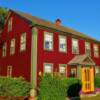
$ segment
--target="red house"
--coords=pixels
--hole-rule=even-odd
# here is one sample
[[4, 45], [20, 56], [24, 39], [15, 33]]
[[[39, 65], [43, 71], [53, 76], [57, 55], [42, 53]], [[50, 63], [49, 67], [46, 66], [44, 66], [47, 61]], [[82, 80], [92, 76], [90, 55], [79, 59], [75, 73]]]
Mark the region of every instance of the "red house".
[[89, 92], [94, 91], [94, 77], [95, 75], [100, 73], [99, 71], [100, 67], [100, 41], [96, 40], [95, 39], [85, 35], [72, 29], [65, 27], [61, 25], [61, 20], [57, 19], [55, 23], [52, 23], [48, 21], [43, 20], [25, 13], [13, 11], [11, 9], [8, 14], [8, 16], [5, 22], [4, 28], [1, 34], [0, 39], [0, 75], [3, 76], [10, 76], [14, 77], [23, 76], [26, 80], [31, 82], [33, 86], [36, 86], [39, 80], [39, 74], [45, 73], [49, 73], [58, 72], [63, 75], [67, 77], [76, 77], [81, 79], [83, 83], [84, 83], [82, 88], [84, 92]]

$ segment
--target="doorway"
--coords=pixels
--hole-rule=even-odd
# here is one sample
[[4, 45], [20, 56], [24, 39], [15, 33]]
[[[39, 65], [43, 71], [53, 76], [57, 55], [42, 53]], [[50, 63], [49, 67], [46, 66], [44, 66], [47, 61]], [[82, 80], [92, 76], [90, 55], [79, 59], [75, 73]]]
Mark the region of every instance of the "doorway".
[[93, 92], [94, 90], [94, 71], [93, 67], [82, 67], [82, 92], [87, 93]]

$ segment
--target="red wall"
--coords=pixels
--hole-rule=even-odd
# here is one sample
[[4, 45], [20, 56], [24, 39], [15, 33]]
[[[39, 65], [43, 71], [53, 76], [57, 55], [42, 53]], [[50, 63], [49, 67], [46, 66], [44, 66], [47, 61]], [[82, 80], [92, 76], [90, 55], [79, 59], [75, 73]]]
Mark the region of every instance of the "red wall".
[[[58, 37], [59, 32], [58, 34], [57, 32], [53, 33], [54, 38], [53, 36], [54, 40], [53, 38], [54, 42], [53, 40], [54, 44], [54, 50], [52, 51], [48, 51], [44, 50], [43, 46], [44, 44], [44, 40], [43, 42], [44, 38], [44, 31], [46, 30], [40, 29], [38, 31], [39, 35], [38, 36], [38, 60], [37, 64], [38, 62], [38, 68], [37, 66], [38, 70], [38, 73], [41, 72], [43, 72], [43, 63], [53, 63], [54, 71], [59, 71], [59, 64], [67, 64], [74, 56], [72, 53], [72, 37], [70, 36], [66, 36], [67, 40], [67, 53], [63, 53], [59, 52], [59, 48]], [[83, 39], [79, 39], [79, 54], [85, 54], [85, 40]], [[91, 56], [94, 61], [95, 61], [96, 65], [100, 66], [100, 55], [99, 58], [95, 58], [93, 54], [93, 43], [91, 40], [90, 44], [91, 42], [91, 50], [92, 56]], [[70, 74], [71, 67], [69, 66], [67, 66], [67, 72], [68, 70], [67, 75], [68, 77]], [[100, 48], [100, 46], [98, 47]], [[100, 49], [98, 50], [100, 51]], [[37, 75], [38, 78], [38, 74]]]
[[[6, 75], [7, 73], [7, 66], [12, 65], [13, 67], [13, 73], [12, 73], [14, 77], [18, 76], [22, 76], [26, 78], [29, 82], [30, 81], [31, 71], [31, 35], [31, 28], [30, 28], [28, 23], [27, 23], [22, 19], [18, 16], [16, 14], [12, 13], [11, 15], [13, 18], [13, 28], [12, 32], [8, 33], [7, 30], [7, 24], [6, 22], [5, 27], [1, 37], [2, 41], [7, 42], [7, 56], [4, 58], [2, 58], [2, 48], [0, 48], [0, 75]], [[67, 41], [67, 53], [63, 53], [59, 52], [58, 34], [60, 34], [56, 32], [52, 33], [54, 34], [54, 50], [52, 51], [45, 51], [44, 48], [44, 29], [38, 29], [38, 49], [37, 66], [37, 78], [39, 72], [43, 72], [43, 63], [53, 63], [54, 71], [59, 71], [59, 64], [66, 64], [75, 56], [72, 53], [72, 37], [68, 35], [67, 37], [66, 35]], [[22, 52], [20, 52], [20, 36], [22, 32], [26, 32], [27, 34], [27, 47], [26, 51]], [[9, 52], [10, 48], [10, 42], [12, 38], [16, 38], [16, 45], [15, 54], [11, 56], [10, 56]], [[83, 39], [79, 39], [79, 52], [80, 54], [84, 54], [85, 52], [85, 40]], [[100, 55], [99, 58], [95, 58], [93, 54], [93, 44], [95, 44], [91, 41], [92, 56], [91, 56], [94, 61], [95, 61], [96, 65], [100, 66]], [[70, 72], [71, 68], [70, 66], [67, 66], [67, 76], [70, 76]], [[99, 46], [99, 56], [100, 54], [100, 44]], [[51, 30], [50, 32], [52, 32]]]
[[[11, 65], [13, 67], [12, 76], [16, 77], [17, 76], [21, 76], [25, 77], [29, 82], [30, 78], [30, 74], [31, 70], [30, 71], [31, 61], [31, 30], [28, 23], [27, 23], [18, 16], [13, 13], [9, 16], [12, 17], [13, 17], [13, 23], [12, 27], [13, 25], [12, 29], [13, 29], [12, 31], [8, 33], [7, 30], [8, 26], [7, 28], [8, 21], [5, 25], [5, 27], [1, 37], [4, 42], [7, 42], [7, 56], [4, 58], [2, 58], [2, 48], [0, 48], [0, 75], [6, 76], [7, 74], [7, 66]], [[26, 48], [27, 48], [26, 51], [22, 52], [20, 52], [20, 39], [21, 33], [24, 33], [22, 32], [26, 32], [27, 41]], [[10, 55], [10, 42], [12, 38], [15, 38], [16, 39], [15, 48], [15, 53], [14, 55]]]

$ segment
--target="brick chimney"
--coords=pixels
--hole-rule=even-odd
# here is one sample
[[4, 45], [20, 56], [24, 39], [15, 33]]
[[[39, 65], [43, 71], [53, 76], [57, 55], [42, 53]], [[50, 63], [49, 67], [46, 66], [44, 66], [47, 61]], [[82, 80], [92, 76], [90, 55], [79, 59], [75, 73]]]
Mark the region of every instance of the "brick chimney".
[[61, 26], [61, 20], [60, 19], [56, 19], [55, 24], [59, 26], [60, 24]]

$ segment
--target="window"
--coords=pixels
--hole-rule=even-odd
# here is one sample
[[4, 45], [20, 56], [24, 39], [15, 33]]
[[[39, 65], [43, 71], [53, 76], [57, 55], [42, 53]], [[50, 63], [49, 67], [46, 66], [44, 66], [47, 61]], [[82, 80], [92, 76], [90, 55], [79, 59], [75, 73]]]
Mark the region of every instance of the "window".
[[95, 75], [100, 74], [100, 70], [99, 66], [96, 66], [95, 69], [95, 74], [97, 74]]
[[5, 57], [6, 55], [7, 44], [5, 43], [4, 42], [2, 49], [2, 56]]
[[59, 51], [62, 52], [66, 52], [66, 45], [67, 47], [66, 40], [66, 36], [59, 36]]
[[10, 45], [10, 53], [12, 56], [15, 52], [15, 39], [12, 39]]
[[85, 50], [86, 54], [90, 56], [91, 55], [90, 44], [89, 42], [85, 42]]
[[44, 35], [44, 49], [49, 50], [53, 50], [53, 34], [48, 32], [45, 32]]
[[12, 66], [7, 66], [7, 77], [11, 77], [12, 75]]
[[12, 16], [8, 21], [8, 32], [12, 31]]
[[99, 57], [99, 52], [98, 45], [94, 45], [94, 57]]
[[53, 64], [49, 63], [45, 63], [44, 66], [44, 73], [52, 73], [53, 71]]
[[76, 68], [72, 68], [71, 71], [71, 77], [76, 77]]
[[21, 35], [20, 42], [20, 51], [25, 51], [26, 49], [26, 33], [22, 33]]
[[60, 64], [59, 67], [59, 72], [61, 75], [65, 75], [66, 73], [66, 64]]
[[79, 52], [78, 40], [76, 39], [72, 39], [72, 53], [74, 54], [78, 54]]

